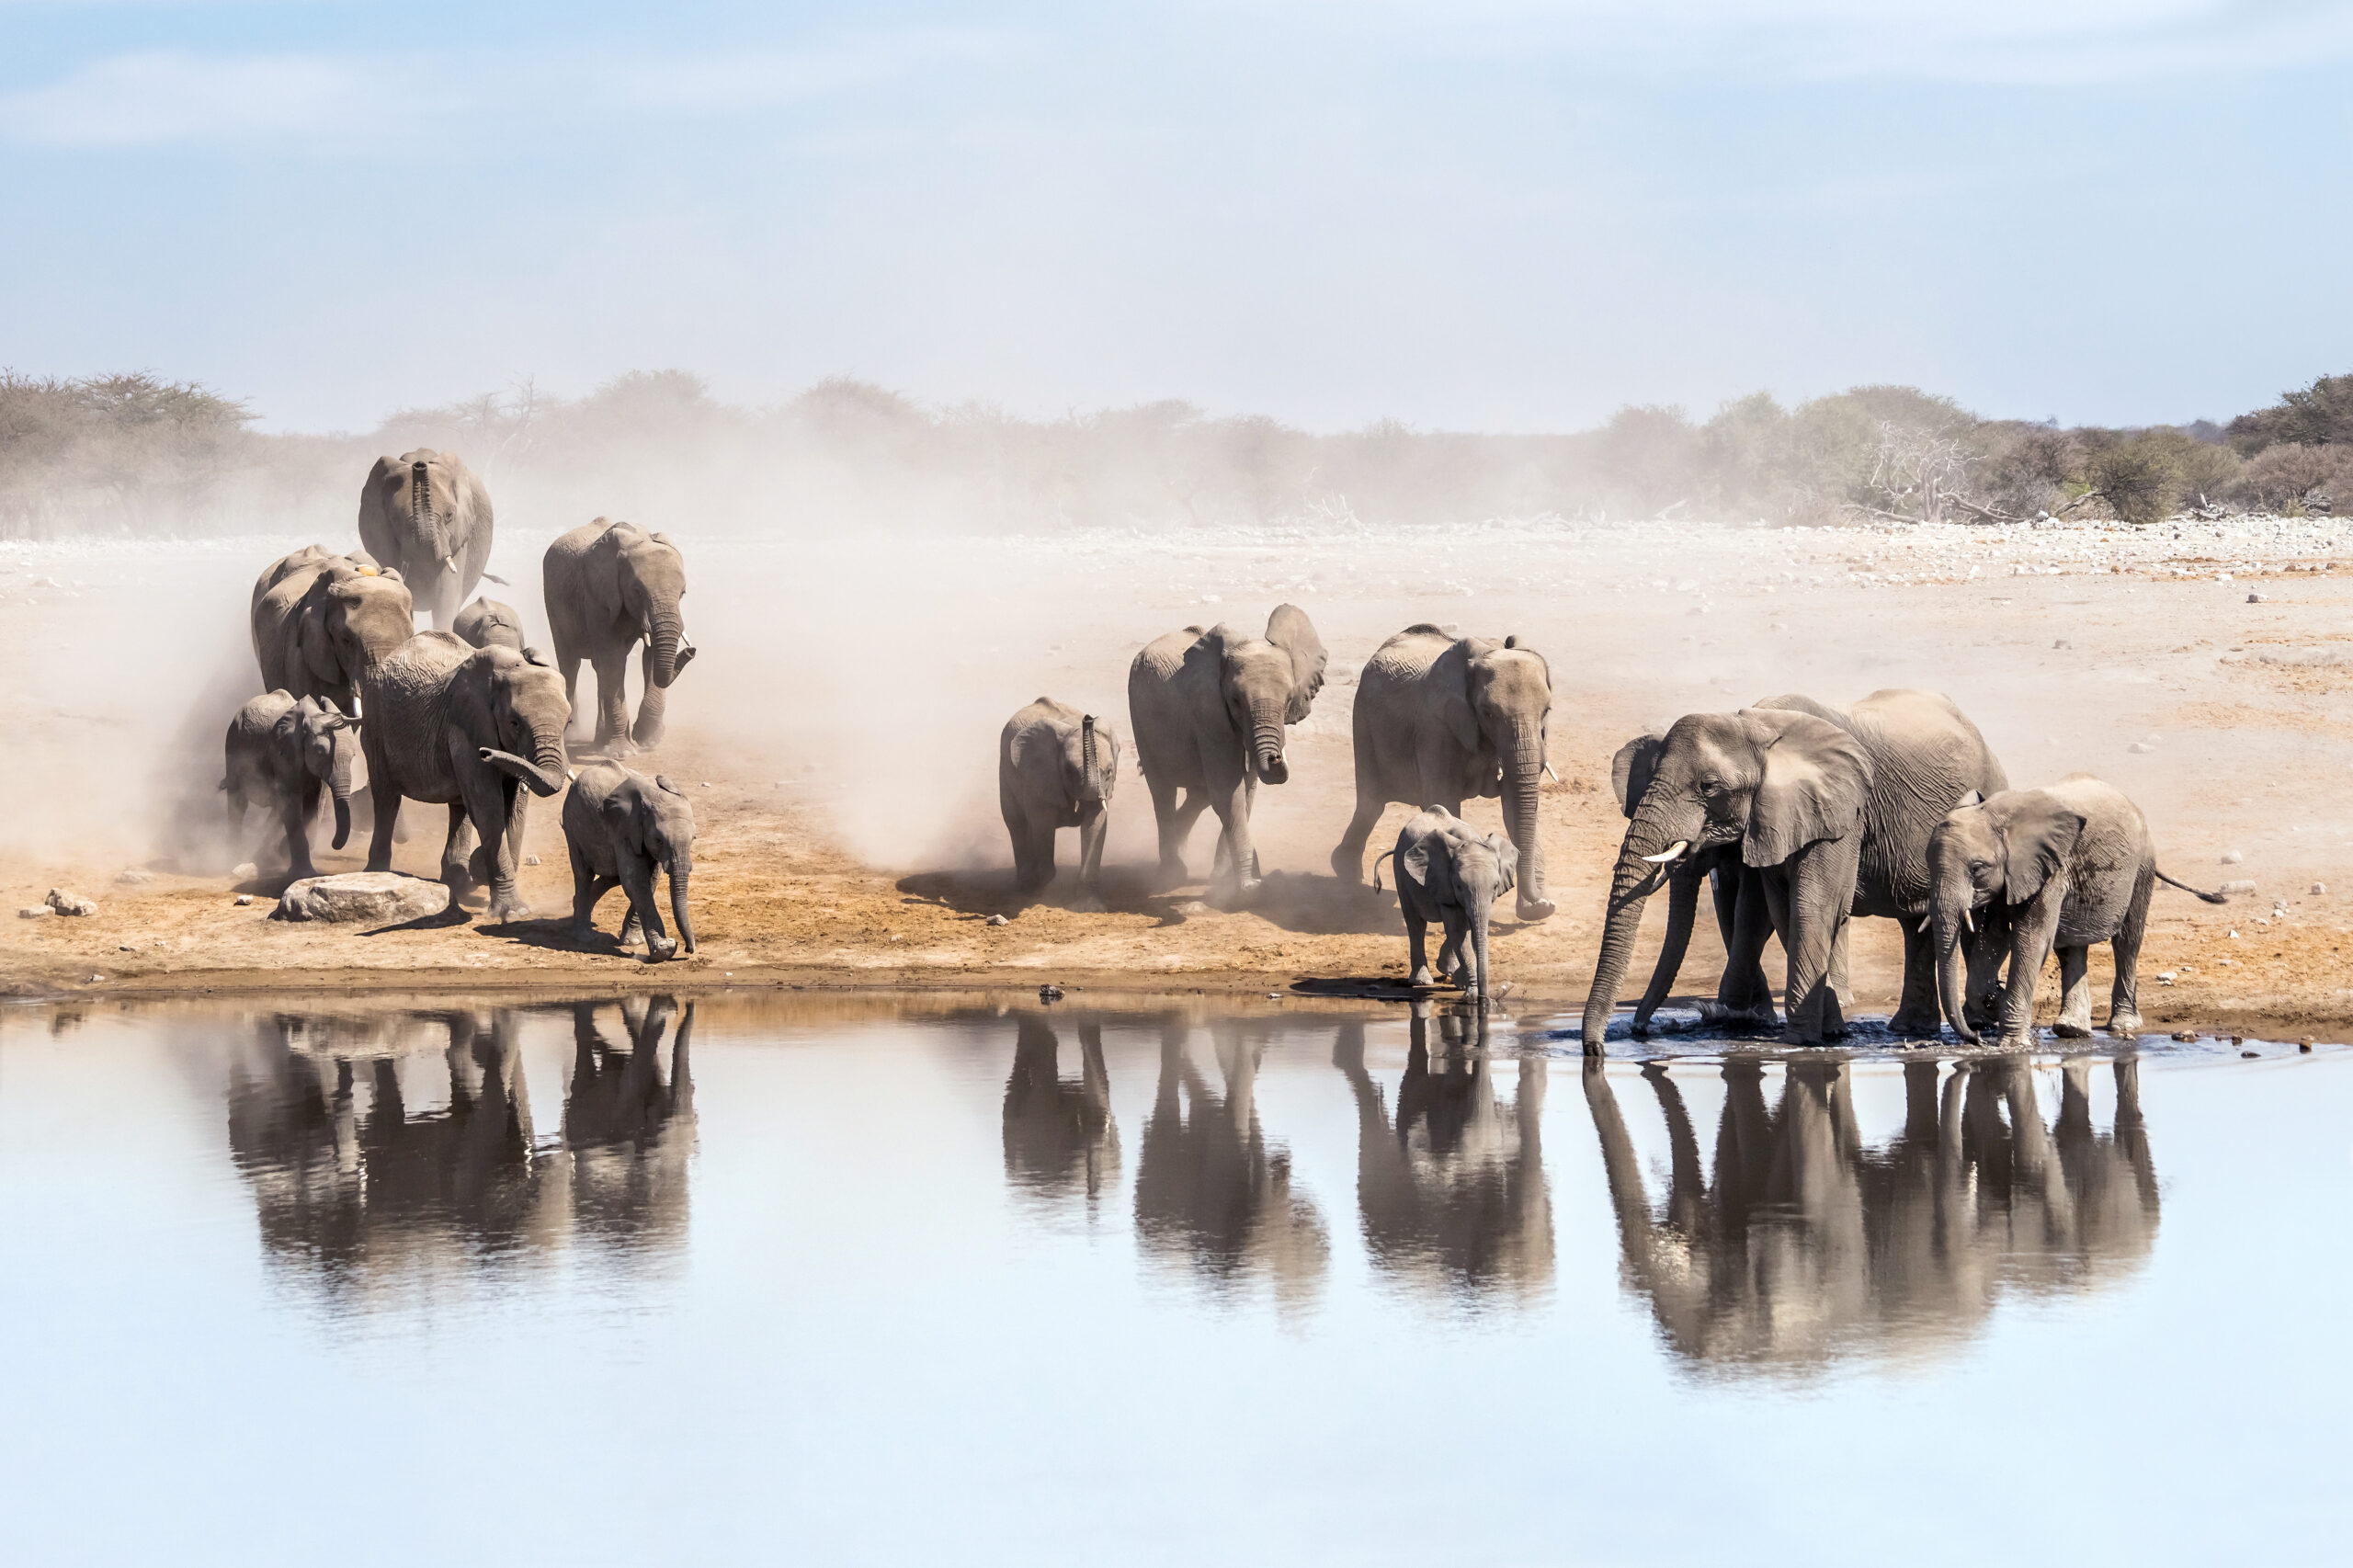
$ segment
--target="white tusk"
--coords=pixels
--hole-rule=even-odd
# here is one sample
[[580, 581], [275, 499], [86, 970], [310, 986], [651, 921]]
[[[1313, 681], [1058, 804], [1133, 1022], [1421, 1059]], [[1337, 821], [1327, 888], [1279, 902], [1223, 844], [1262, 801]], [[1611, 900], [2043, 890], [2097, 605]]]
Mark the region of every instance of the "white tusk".
[[1974, 926], [1972, 912], [1965, 908], [1962, 912], [1962, 918], [1965, 927], [1971, 935], [1974, 935]]
[[1557, 784], [1561, 780], [1548, 761], [1543, 767], [1544, 774]]
[[1687, 839], [1676, 842], [1669, 849], [1660, 854], [1639, 858], [1646, 862], [1662, 865], [1670, 864], [1683, 856], [1690, 844]]
[[1918, 934], [1926, 935], [1929, 933], [1932, 916], [1924, 916], [1916, 929]]

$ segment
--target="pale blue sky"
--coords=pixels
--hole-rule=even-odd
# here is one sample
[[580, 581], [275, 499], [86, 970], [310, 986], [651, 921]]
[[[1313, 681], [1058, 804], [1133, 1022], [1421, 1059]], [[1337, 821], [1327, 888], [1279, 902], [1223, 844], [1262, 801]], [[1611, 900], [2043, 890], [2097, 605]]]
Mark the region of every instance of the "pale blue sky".
[[935, 6], [155, 4], [0, 0], [0, 364], [47, 374], [141, 367], [249, 396], [276, 428], [364, 427], [395, 405], [448, 400], [529, 376], [568, 394], [629, 368], [689, 368], [733, 399], [770, 400], [831, 373], [863, 375], [931, 402], [983, 398], [1033, 415], [1170, 396], [1333, 428], [1391, 415], [1424, 427], [1555, 428], [1590, 424], [1624, 401], [1679, 401], [1698, 413], [1757, 386], [1796, 398], [1865, 381], [1915, 381], [1993, 414], [2125, 424], [2231, 414], [2353, 361], [2353, 5], [2300, 0], [1685, 0]]

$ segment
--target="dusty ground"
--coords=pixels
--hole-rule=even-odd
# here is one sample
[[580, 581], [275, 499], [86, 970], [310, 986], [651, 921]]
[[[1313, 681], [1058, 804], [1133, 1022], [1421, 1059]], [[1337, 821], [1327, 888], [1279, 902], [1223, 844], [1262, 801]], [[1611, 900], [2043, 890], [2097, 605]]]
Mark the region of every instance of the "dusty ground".
[[[278, 879], [232, 880], [263, 834], [231, 844], [217, 828], [220, 729], [256, 681], [242, 642], [245, 585], [291, 539], [0, 553], [0, 714], [17, 753], [0, 794], [0, 906], [10, 912], [63, 886], [99, 901], [97, 915], [0, 924], [0, 983], [16, 994], [283, 988], [885, 986], [1076, 985], [1248, 992], [1402, 974], [1404, 949], [1392, 898], [1339, 886], [1325, 861], [1352, 804], [1347, 729], [1356, 669], [1382, 635], [1417, 619], [1521, 636], [1552, 657], [1557, 698], [1542, 829], [1559, 915], [1534, 927], [1499, 919], [1495, 960], [1517, 1012], [1581, 1004], [1620, 820], [1607, 784], [1609, 754], [1640, 727], [1791, 689], [1842, 702], [1885, 685], [1946, 689], [1979, 722], [2019, 785], [2094, 770], [2143, 803], [2170, 873], [2204, 885], [2248, 878], [2259, 890], [2220, 910], [2161, 890], [2143, 965], [2149, 1024], [2353, 1039], [2344, 948], [2353, 941], [2353, 855], [2338, 798], [2353, 766], [2353, 717], [2335, 694], [2352, 651], [2353, 528], [2323, 520], [2120, 528], [1837, 530], [1530, 523], [1402, 533], [1346, 526], [1150, 538], [1119, 532], [871, 547], [683, 540], [698, 585], [688, 614], [703, 657], [675, 691], [672, 740], [640, 766], [685, 784], [697, 806], [699, 956], [657, 967], [615, 946], [621, 897], [608, 899], [594, 942], [569, 937], [570, 881], [553, 801], [534, 812], [523, 886], [537, 918], [361, 932], [268, 920]], [[1131, 769], [1116, 801], [1107, 915], [1017, 905], [994, 801], [994, 733], [1006, 713], [1042, 690], [1120, 717], [1126, 659], [1161, 630], [1227, 617], [1256, 626], [1285, 598], [1309, 608], [1332, 651], [1331, 682], [1292, 744], [1292, 782], [1258, 797], [1265, 894], [1246, 912], [1211, 910], [1195, 887], [1149, 894], [1150, 800]], [[1892, 1006], [1901, 950], [1891, 923], [1858, 926], [1859, 1012]], [[537, 537], [516, 528], [493, 562], [535, 628]], [[432, 873], [442, 812], [412, 805], [399, 869]], [[1711, 992], [1718, 952], [1703, 929], [1681, 991]], [[358, 869], [358, 836], [323, 869]], [[1212, 827], [1204, 822], [1191, 860], [1205, 871]]]

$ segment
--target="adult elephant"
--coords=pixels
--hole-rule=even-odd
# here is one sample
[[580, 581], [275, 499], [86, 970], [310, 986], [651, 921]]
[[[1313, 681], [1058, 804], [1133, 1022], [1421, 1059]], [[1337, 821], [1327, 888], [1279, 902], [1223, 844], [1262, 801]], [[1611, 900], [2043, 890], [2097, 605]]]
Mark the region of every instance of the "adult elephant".
[[449, 828], [441, 860], [442, 878], [458, 896], [478, 882], [490, 884], [490, 917], [508, 921], [529, 914], [515, 888], [515, 871], [529, 792], [546, 797], [563, 788], [568, 772], [563, 735], [570, 715], [559, 676], [540, 659], [502, 647], [474, 649], [449, 632], [430, 631], [415, 636], [362, 676], [361, 692], [367, 705], [361, 742], [375, 798], [375, 818], [368, 870], [389, 871], [398, 812], [403, 798], [449, 805]]
[[314, 545], [275, 561], [256, 581], [250, 605], [250, 632], [265, 691], [282, 690], [298, 700], [306, 696], [332, 701], [346, 715], [358, 711], [354, 699], [360, 673], [408, 640], [415, 631], [411, 593], [398, 572], [385, 571], [369, 555], [340, 556]]
[[419, 448], [396, 459], [380, 456], [369, 473], [359, 502], [358, 527], [363, 546], [377, 560], [399, 571], [409, 584], [418, 609], [431, 614], [434, 630], [447, 631], [483, 577], [493, 542], [493, 513], [486, 489], [459, 456]]
[[1602, 945], [1584, 1016], [1585, 1053], [1599, 1055], [1647, 898], [1688, 853], [1737, 849], [1743, 865], [1758, 870], [1768, 913], [1787, 953], [1785, 1040], [1812, 1044], [1844, 1028], [1829, 982], [1833, 961], [1853, 901], [1875, 768], [1855, 735], [1814, 713], [1755, 708], [1732, 713], [1686, 715], [1663, 738], [1651, 780], [1631, 814], [1612, 881]]
[[[594, 666], [599, 708], [594, 742], [610, 756], [656, 745], [663, 735], [667, 688], [696, 654], [685, 637], [680, 602], [687, 591], [682, 555], [665, 535], [600, 517], [561, 536], [548, 548], [543, 562], [544, 604], [567, 699], [576, 704], [576, 677], [584, 657]], [[626, 700], [626, 668], [631, 649], [642, 641], [643, 689], [634, 727], [629, 722]]]
[[1457, 637], [1424, 622], [1389, 638], [1366, 664], [1352, 712], [1357, 795], [1356, 812], [1331, 860], [1342, 881], [1361, 881], [1366, 844], [1388, 804], [1439, 805], [1457, 817], [1466, 797], [1503, 797], [1506, 830], [1518, 851], [1518, 917], [1525, 922], [1548, 918], [1556, 908], [1545, 896], [1544, 866], [1538, 834], [1540, 783], [1547, 766], [1547, 734], [1552, 695], [1547, 660], [1509, 635], [1501, 641]]
[[1250, 815], [1257, 782], [1279, 786], [1289, 778], [1284, 730], [1306, 719], [1323, 682], [1327, 655], [1305, 612], [1287, 603], [1275, 608], [1262, 639], [1221, 623], [1206, 631], [1191, 626], [1147, 643], [1131, 663], [1129, 680], [1131, 733], [1158, 820], [1162, 885], [1185, 882], [1184, 842], [1204, 808], [1215, 809], [1222, 826], [1211, 880], [1235, 899], [1256, 888], [1258, 863], [1250, 837]]

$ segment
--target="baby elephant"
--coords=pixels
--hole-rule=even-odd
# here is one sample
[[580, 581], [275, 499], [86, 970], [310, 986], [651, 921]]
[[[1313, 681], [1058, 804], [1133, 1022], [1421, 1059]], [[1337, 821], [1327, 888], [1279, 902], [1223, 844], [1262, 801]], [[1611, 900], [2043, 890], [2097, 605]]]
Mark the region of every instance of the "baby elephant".
[[473, 647], [505, 646], [519, 653], [526, 647], [519, 615], [511, 606], [479, 597], [457, 613], [452, 629], [457, 636]]
[[332, 699], [306, 696], [298, 699], [282, 688], [248, 700], [231, 722], [225, 739], [226, 775], [221, 787], [226, 793], [231, 834], [241, 834], [249, 804], [269, 803], [277, 807], [286, 838], [291, 873], [296, 880], [316, 875], [308, 840], [308, 826], [315, 815], [323, 784], [332, 789], [335, 827], [333, 848], [343, 849], [350, 834], [353, 761], [358, 753], [357, 719], [343, 714]]
[[1439, 953], [1439, 971], [1483, 1005], [1489, 994], [1488, 939], [1490, 905], [1515, 887], [1518, 859], [1516, 846], [1502, 834], [1480, 835], [1441, 805], [1431, 805], [1404, 823], [1393, 851], [1400, 904], [1409, 941], [1413, 985], [1434, 983], [1426, 956], [1426, 928], [1432, 920], [1442, 924], [1446, 936]]
[[2154, 883], [2159, 880], [2217, 904], [2226, 897], [2191, 888], [2158, 871], [2147, 826], [2138, 809], [2120, 790], [2090, 775], [2075, 774], [2044, 789], [2004, 791], [1980, 801], [1973, 793], [1933, 829], [1928, 843], [1930, 911], [1921, 926], [1933, 937], [1940, 996], [1947, 1018], [1962, 1040], [1979, 1043], [1966, 1009], [1961, 937], [1983, 914], [1993, 939], [1977, 943], [1984, 973], [1968, 975], [1970, 994], [1992, 980], [1990, 970], [2006, 955], [2009, 971], [2000, 992], [2001, 1049], [2029, 1049], [2034, 1044], [2033, 1001], [2041, 969], [2055, 945], [2064, 990], [2055, 1032], [2064, 1038], [2085, 1038], [2092, 1029], [2086, 950], [2094, 942], [2111, 942], [2115, 973], [2108, 1028], [2130, 1036], [2143, 1025], [2137, 1007], [2137, 962]]
[[1024, 896], [1035, 896], [1051, 882], [1055, 870], [1055, 835], [1061, 827], [1080, 829], [1079, 900], [1073, 907], [1086, 912], [1101, 910], [1099, 874], [1108, 804], [1114, 790], [1120, 754], [1120, 739], [1104, 721], [1042, 696], [1009, 719], [1000, 734], [1000, 804], [1015, 855], [1017, 885]]
[[[593, 935], [593, 910], [600, 898], [618, 885], [625, 890], [631, 909], [620, 937], [624, 946], [643, 937], [651, 960], [669, 959], [682, 943], [688, 954], [696, 950], [688, 901], [695, 824], [689, 801], [665, 775], [650, 779], [609, 760], [579, 769], [561, 812], [574, 880], [574, 933], [582, 938]], [[679, 940], [674, 941], [665, 933], [653, 891], [655, 871], [666, 872]]]

